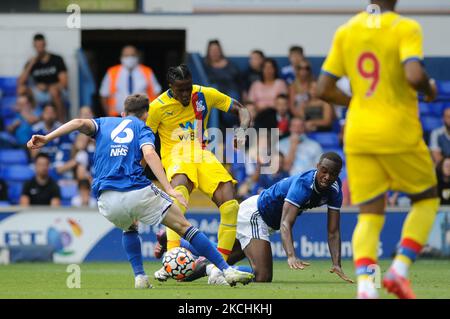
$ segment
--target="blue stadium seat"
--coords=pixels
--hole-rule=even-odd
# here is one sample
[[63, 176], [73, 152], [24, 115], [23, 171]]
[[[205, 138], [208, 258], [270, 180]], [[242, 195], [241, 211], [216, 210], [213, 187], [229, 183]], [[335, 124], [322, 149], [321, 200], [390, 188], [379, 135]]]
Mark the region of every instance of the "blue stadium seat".
[[63, 200], [69, 200], [69, 201], [75, 196], [78, 194], [78, 187], [76, 182], [74, 181], [61, 180], [58, 183], [60, 187], [61, 192], [61, 196]]
[[12, 205], [7, 201], [0, 201], [0, 207], [4, 207]]
[[10, 165], [17, 164], [28, 164], [28, 156], [25, 150], [21, 149], [6, 149], [4, 150], [0, 150], [0, 164]]
[[431, 112], [429, 103], [423, 102], [419, 102], [419, 112], [421, 117], [423, 116], [427, 116], [432, 115], [432, 112]]
[[69, 207], [73, 206], [71, 204], [71, 199], [63, 199], [65, 198], [61, 199], [61, 205], [65, 207]]
[[450, 81], [439, 81], [437, 82], [438, 96], [440, 98], [445, 98], [450, 99]]
[[15, 110], [16, 98], [15, 96], [4, 96], [0, 101], [0, 107], [1, 113], [0, 111], [0, 116], [4, 118], [8, 117], [12, 117], [15, 116], [16, 112]]
[[310, 133], [309, 132], [308, 137], [320, 143], [323, 148], [339, 148], [339, 143], [338, 134], [334, 132], [316, 132], [314, 133]]
[[21, 182], [26, 181], [30, 179], [35, 175], [33, 170], [27, 165], [11, 165], [9, 166], [4, 166], [3, 173], [2, 171], [3, 178], [7, 181], [12, 181]]
[[19, 203], [20, 197], [22, 193], [23, 186], [23, 182], [7, 182], [8, 188], [8, 196], [10, 203], [14, 205]]
[[426, 132], [430, 132], [434, 129], [442, 126], [443, 124], [441, 117], [431, 116], [424, 116], [420, 118], [421, 124], [422, 122], [423, 130]]
[[16, 94], [17, 78], [18, 77], [0, 77], [0, 89], [2, 92], [4, 97], [5, 96], [12, 96]]

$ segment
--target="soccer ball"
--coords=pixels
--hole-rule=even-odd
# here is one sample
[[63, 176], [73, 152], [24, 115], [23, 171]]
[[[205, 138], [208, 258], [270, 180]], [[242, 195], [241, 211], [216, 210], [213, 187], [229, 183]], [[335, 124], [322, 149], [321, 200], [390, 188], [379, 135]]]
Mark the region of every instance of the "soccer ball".
[[164, 268], [169, 275], [174, 279], [179, 280], [183, 279], [187, 277], [194, 271], [195, 267], [195, 260], [191, 252], [184, 248], [180, 247], [176, 247], [165, 253], [162, 263]]

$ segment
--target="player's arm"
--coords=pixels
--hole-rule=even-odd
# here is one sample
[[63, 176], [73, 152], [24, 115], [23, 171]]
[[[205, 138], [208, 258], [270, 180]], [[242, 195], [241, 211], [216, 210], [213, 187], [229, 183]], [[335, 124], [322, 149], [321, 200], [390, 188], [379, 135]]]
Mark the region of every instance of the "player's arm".
[[351, 99], [352, 98], [348, 96], [336, 86], [336, 81], [337, 83], [338, 78], [331, 75], [327, 73], [322, 72], [319, 77], [317, 89], [319, 98], [331, 104], [347, 106], [350, 104]]
[[304, 269], [305, 266], [309, 266], [309, 264], [301, 261], [296, 256], [293, 242], [292, 229], [299, 212], [299, 208], [289, 202], [285, 201], [282, 211], [282, 215], [280, 224], [280, 228], [283, 247], [285, 251], [288, 258], [288, 264], [291, 269]]
[[177, 191], [173, 189], [173, 188], [167, 178], [161, 162], [161, 160], [156, 151], [153, 145], [147, 144], [142, 146], [142, 150], [145, 160], [156, 177], [161, 184], [165, 191], [168, 195], [176, 198], [183, 206], [187, 207], [187, 203], [183, 195]]
[[87, 119], [73, 119], [58, 128], [45, 136], [41, 135], [33, 135], [31, 139], [27, 142], [27, 147], [32, 150], [36, 150], [42, 147], [51, 141], [61, 136], [69, 134], [74, 131], [78, 131], [87, 135], [93, 135], [96, 130], [93, 120]]
[[430, 102], [435, 99], [437, 94], [437, 90], [436, 85], [434, 79], [430, 79], [427, 74], [423, 66], [419, 60], [410, 60], [404, 63], [404, 69], [406, 78], [411, 87], [412, 87], [417, 91], [426, 95], [424, 99], [426, 102]]

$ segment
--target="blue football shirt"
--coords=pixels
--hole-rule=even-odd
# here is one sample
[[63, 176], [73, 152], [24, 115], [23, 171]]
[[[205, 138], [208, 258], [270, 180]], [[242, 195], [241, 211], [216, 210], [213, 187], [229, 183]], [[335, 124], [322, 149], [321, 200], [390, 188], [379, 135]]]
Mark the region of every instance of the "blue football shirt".
[[259, 196], [257, 204], [261, 216], [268, 226], [275, 230], [280, 229], [280, 225], [282, 213], [282, 209], [285, 201], [299, 208], [301, 213], [304, 209], [309, 209], [327, 204], [329, 208], [339, 210], [342, 204], [342, 184], [340, 178], [335, 182], [326, 190], [319, 191], [316, 185], [315, 178], [318, 170], [314, 169], [301, 174], [297, 174], [282, 180], [262, 192]]
[[92, 188], [94, 196], [98, 198], [103, 190], [113, 190], [122, 192], [139, 189], [149, 186], [151, 182], [143, 173], [143, 169], [140, 163], [142, 156], [141, 148], [145, 145], [154, 145], [155, 137], [150, 128], [146, 126], [144, 122], [133, 116], [129, 116], [124, 118], [106, 117], [92, 120], [95, 125], [95, 132], [93, 135], [96, 141], [96, 149], [94, 157], [94, 179]]

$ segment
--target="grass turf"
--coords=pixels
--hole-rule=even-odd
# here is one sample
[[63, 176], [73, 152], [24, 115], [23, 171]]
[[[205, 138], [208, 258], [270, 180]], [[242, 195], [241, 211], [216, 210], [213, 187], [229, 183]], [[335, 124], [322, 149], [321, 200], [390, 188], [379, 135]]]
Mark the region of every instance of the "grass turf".
[[[66, 285], [67, 278], [70, 274], [66, 271], [67, 265], [47, 264], [16, 264], [4, 266], [0, 266], [0, 298], [129, 298], [133, 299], [142, 298], [186, 299], [194, 298], [205, 299], [213, 298], [252, 299], [277, 298], [285, 299], [294, 298], [355, 298], [356, 284], [350, 284], [343, 281], [335, 275], [328, 272], [330, 265], [330, 261], [312, 261], [311, 266], [305, 270], [290, 270], [284, 261], [274, 262], [274, 279], [272, 283], [252, 283], [246, 286], [239, 285], [233, 288], [221, 286], [208, 286], [206, 278], [190, 283], [178, 283], [172, 280], [162, 283], [151, 280], [155, 289], [140, 290], [134, 289], [134, 280], [130, 266], [126, 263], [89, 263], [81, 264], [81, 289], [69, 289]], [[419, 298], [450, 298], [450, 260], [420, 260], [414, 266], [411, 272], [414, 290]], [[149, 275], [160, 267], [160, 263], [155, 262], [151, 263], [145, 262], [145, 269]], [[344, 261], [343, 266], [345, 272], [353, 278], [353, 267], [350, 261]], [[383, 272], [387, 269], [390, 261], [381, 261], [381, 268]], [[393, 298], [391, 296], [380, 290], [382, 298]]]

